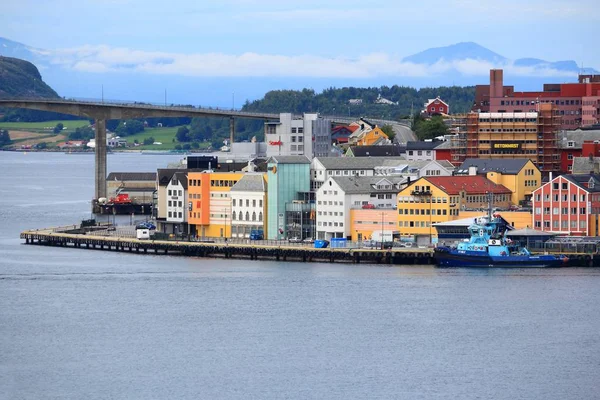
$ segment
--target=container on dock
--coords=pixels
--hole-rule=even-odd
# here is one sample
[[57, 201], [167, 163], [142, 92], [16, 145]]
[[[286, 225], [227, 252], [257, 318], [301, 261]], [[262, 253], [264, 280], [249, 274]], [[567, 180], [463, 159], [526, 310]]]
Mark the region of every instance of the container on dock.
[[315, 248], [327, 248], [329, 244], [329, 241], [325, 240], [315, 240], [314, 245]]
[[347, 245], [347, 239], [345, 238], [332, 238], [331, 241], [331, 248], [345, 248]]
[[148, 229], [137, 229], [136, 231], [136, 235], [137, 239], [150, 239], [150, 230]]

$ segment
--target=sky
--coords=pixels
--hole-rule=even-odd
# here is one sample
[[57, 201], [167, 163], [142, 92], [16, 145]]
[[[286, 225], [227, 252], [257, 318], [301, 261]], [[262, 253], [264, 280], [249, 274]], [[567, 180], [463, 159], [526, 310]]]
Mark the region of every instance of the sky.
[[[509, 59], [532, 57], [553, 61], [574, 59], [579, 65], [600, 69], [600, 46], [597, 42], [600, 11], [596, 0], [435, 0], [425, 1], [379, 0], [213, 0], [3, 0], [0, 15], [0, 36], [37, 48], [50, 50], [53, 62], [79, 72], [102, 73], [126, 70], [153, 75], [177, 75], [201, 77], [303, 77], [319, 79], [360, 79], [385, 76], [421, 77], [443, 73], [452, 66], [464, 73], [485, 76], [493, 65], [473, 63], [427, 67], [402, 62], [402, 58], [429, 48], [470, 41], [475, 42]], [[541, 71], [518, 71], [514, 73], [539, 75]], [[550, 70], [541, 73], [553, 76]]]

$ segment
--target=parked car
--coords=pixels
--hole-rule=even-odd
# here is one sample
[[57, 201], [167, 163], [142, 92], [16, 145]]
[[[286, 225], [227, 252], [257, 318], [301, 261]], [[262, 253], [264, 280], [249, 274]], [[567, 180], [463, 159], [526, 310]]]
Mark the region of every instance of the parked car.
[[288, 239], [288, 241], [291, 243], [301, 243], [302, 241], [302, 239], [298, 237], [293, 237]]
[[264, 232], [261, 230], [252, 230], [250, 234], [250, 240], [264, 240]]
[[139, 223], [136, 227], [136, 229], [144, 229], [155, 230], [156, 228], [156, 227], [153, 223], [149, 221], [144, 221], [146, 222]]
[[367, 204], [363, 204], [362, 207], [364, 209], [374, 209], [376, 208], [374, 204], [368, 203]]
[[302, 240], [304, 241], [301, 242], [305, 243], [310, 244], [314, 243], [314, 239], [309, 237], [306, 238]]

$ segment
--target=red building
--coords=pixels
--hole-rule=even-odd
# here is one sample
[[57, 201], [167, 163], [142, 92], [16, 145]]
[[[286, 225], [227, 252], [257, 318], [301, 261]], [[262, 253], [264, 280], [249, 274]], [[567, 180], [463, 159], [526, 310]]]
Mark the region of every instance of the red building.
[[535, 229], [539, 229], [549, 232], [577, 236], [599, 236], [598, 227], [598, 217], [600, 210], [600, 175], [594, 174], [583, 174], [581, 175], [563, 175], [555, 178], [533, 191], [532, 197], [533, 213], [533, 225]]
[[351, 134], [359, 128], [359, 126], [349, 126], [341, 125], [333, 128], [331, 136], [333, 142], [337, 144], [343, 144], [348, 143], [348, 139]]
[[561, 129], [575, 129], [582, 126], [590, 126], [600, 123], [600, 76], [594, 75], [580, 75], [578, 83], [550, 84], [544, 84], [543, 91], [527, 92], [515, 92], [513, 86], [503, 86], [503, 70], [499, 69], [490, 70], [490, 85], [476, 85], [475, 100], [472, 110], [484, 112], [536, 112], [536, 106], [541, 103], [550, 103], [556, 105], [562, 120]]
[[575, 157], [587, 157], [591, 156], [596, 157], [600, 157], [600, 130], [577, 130], [573, 131], [562, 131], [558, 140], [560, 155], [560, 172], [565, 173], [572, 173], [573, 161]]
[[449, 114], [449, 105], [445, 102], [438, 97], [434, 99], [430, 99], [424, 104], [424, 108], [421, 112], [430, 116], [433, 115], [445, 114]]

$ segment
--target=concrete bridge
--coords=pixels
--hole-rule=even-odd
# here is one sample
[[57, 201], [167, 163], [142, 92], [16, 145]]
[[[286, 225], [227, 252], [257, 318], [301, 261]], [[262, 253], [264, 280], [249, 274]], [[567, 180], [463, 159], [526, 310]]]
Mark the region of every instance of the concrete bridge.
[[[178, 106], [161, 106], [142, 103], [119, 103], [99, 101], [82, 101], [58, 99], [0, 99], [0, 107], [31, 109], [72, 115], [95, 120], [95, 200], [107, 196], [106, 180], [107, 172], [106, 163], [107, 159], [106, 136], [106, 120], [117, 119], [129, 119], [163, 117], [217, 117], [230, 118], [230, 143], [234, 143], [235, 125], [235, 118], [243, 118], [265, 120], [278, 120], [280, 114], [247, 112], [232, 110]], [[401, 141], [414, 140], [414, 136], [408, 127], [410, 123], [406, 121], [391, 121], [375, 119], [368, 120], [381, 125], [391, 124], [396, 132], [403, 136]], [[349, 123], [358, 119], [349, 117], [321, 116], [337, 123]]]

